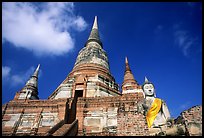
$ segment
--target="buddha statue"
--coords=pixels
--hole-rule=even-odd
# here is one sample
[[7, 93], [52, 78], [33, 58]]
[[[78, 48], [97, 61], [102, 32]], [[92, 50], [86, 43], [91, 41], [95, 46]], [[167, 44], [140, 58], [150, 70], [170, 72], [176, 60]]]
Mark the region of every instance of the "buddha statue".
[[149, 82], [147, 78], [145, 76], [145, 81], [143, 85], [142, 84], [143, 93], [144, 91], [145, 100], [143, 105], [145, 112], [147, 123], [149, 128], [154, 127], [158, 127], [166, 124], [168, 122], [166, 121], [170, 119], [170, 114], [168, 108], [166, 104], [163, 99], [156, 98], [155, 88], [153, 84], [154, 83]]

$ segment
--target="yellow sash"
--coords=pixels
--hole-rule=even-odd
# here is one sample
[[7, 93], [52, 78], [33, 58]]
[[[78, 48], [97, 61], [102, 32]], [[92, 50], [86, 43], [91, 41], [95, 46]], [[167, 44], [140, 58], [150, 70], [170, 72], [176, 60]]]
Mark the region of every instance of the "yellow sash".
[[162, 102], [161, 99], [155, 98], [154, 102], [153, 102], [151, 107], [148, 112], [146, 116], [147, 123], [149, 128], [151, 127], [157, 115], [160, 110]]

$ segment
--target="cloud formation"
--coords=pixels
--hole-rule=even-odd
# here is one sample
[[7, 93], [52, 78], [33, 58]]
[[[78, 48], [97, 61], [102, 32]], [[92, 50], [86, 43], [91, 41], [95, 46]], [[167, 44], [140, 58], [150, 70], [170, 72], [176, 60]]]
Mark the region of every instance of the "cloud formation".
[[10, 67], [5, 66], [3, 67], [2, 68], [2, 79], [5, 79], [9, 76], [11, 69]]
[[77, 31], [82, 31], [87, 28], [87, 24], [83, 18], [83, 17], [75, 15], [74, 10], [74, 4], [66, 2], [49, 2], [47, 3], [43, 2], [39, 3], [17, 2], [12, 2], [6, 3], [5, 1], [2, 5], [2, 43], [7, 41], [13, 44], [17, 47], [21, 47], [31, 51], [36, 55], [62, 55], [70, 51], [74, 46], [74, 40], [71, 36], [70, 29]]
[[191, 36], [188, 31], [184, 30], [176, 30], [174, 33], [175, 40], [175, 44], [179, 46], [178, 47], [182, 50], [182, 52], [186, 57], [189, 56], [190, 48], [192, 48], [197, 42], [196, 43], [197, 39]]
[[[2, 80], [4, 80], [3, 82], [7, 84], [9, 83], [10, 86], [15, 86], [25, 84], [33, 73], [34, 73], [35, 69], [32, 65], [28, 70], [27, 70], [23, 72], [21, 72], [17, 74], [13, 74], [12, 71], [11, 67], [6, 66], [2, 66]], [[41, 76], [42, 72], [43, 71], [39, 70], [39, 77]]]

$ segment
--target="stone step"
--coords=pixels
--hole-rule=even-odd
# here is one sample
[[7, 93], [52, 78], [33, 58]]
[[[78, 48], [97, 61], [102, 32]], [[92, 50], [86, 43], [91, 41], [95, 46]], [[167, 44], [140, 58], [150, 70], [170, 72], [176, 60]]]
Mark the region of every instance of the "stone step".
[[71, 124], [65, 124], [56, 131], [51, 135], [55, 136], [61, 136], [66, 133], [66, 131], [70, 128]]

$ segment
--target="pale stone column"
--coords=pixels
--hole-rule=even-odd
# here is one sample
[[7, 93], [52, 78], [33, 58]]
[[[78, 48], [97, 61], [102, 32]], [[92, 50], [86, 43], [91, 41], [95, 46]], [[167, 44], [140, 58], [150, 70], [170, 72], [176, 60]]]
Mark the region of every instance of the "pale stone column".
[[23, 108], [21, 112], [21, 114], [17, 122], [15, 123], [13, 129], [14, 127], [12, 134], [13, 135], [15, 135], [19, 125], [21, 121], [22, 115], [23, 117], [24, 111], [26, 109]]
[[42, 115], [41, 115], [43, 111], [43, 108], [41, 108], [40, 111], [36, 116], [36, 118], [34, 122], [34, 125], [31, 130], [31, 135], [36, 135], [39, 127], [40, 122]]

